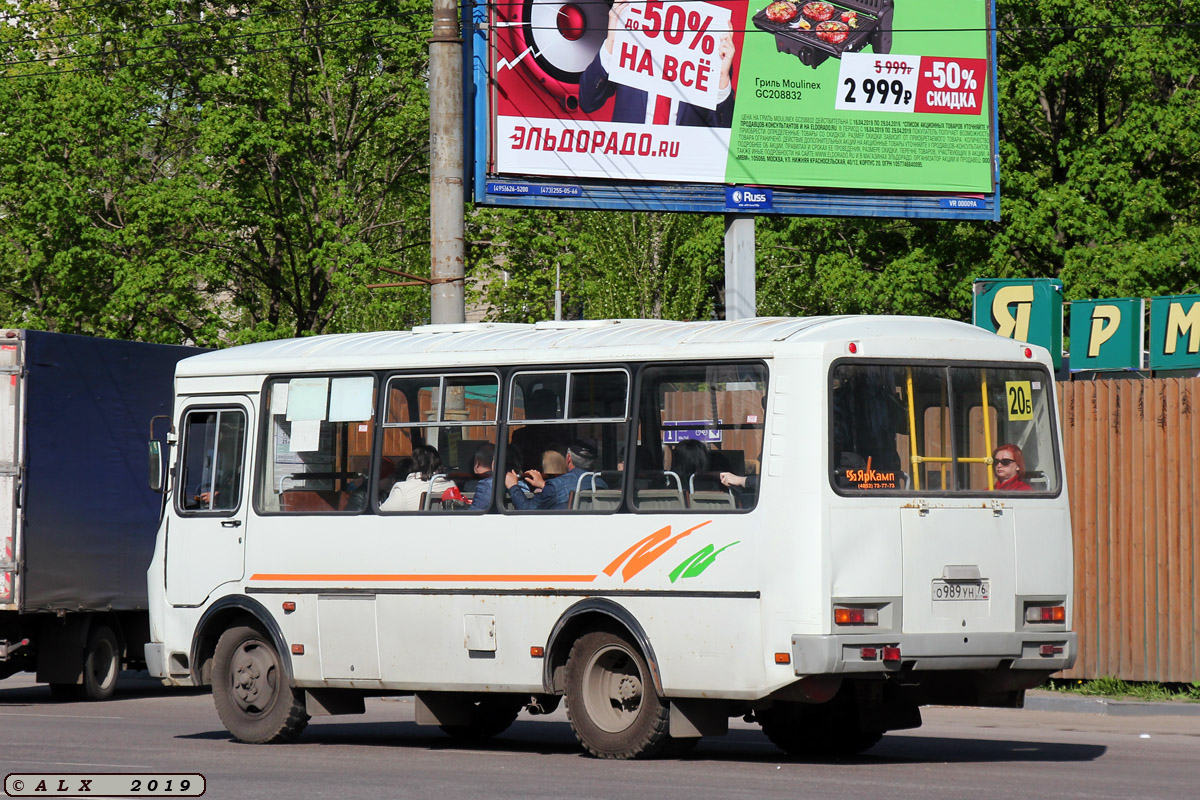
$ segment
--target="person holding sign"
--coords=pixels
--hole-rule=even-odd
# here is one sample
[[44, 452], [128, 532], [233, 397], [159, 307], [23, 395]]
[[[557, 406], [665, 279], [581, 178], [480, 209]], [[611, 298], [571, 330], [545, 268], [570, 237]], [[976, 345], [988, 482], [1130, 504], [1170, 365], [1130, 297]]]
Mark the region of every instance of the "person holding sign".
[[998, 491], [1031, 491], [1032, 487], [1024, 482], [1025, 472], [1025, 464], [1022, 452], [1018, 446], [1011, 444], [1001, 444], [993, 453], [993, 465], [997, 482], [994, 488]]
[[[732, 124], [734, 100], [731, 78], [735, 49], [732, 33], [721, 32], [717, 42], [718, 78], [713, 108], [681, 100], [679, 95], [654, 94], [645, 88], [637, 88], [610, 77], [612, 73], [637, 74], [652, 85], [655, 75], [664, 82], [677, 73], [680, 82], [695, 92], [697, 83], [706, 82], [708, 73], [700, 71], [697, 67], [711, 68], [710, 56], [702, 55], [693, 63], [655, 52], [650, 45], [664, 46], [665, 37], [648, 21], [627, 23], [627, 17], [645, 16], [645, 4], [615, 0], [609, 10], [607, 38], [594, 59], [585, 69], [580, 78], [579, 108], [586, 113], [598, 111], [610, 97], [614, 97], [612, 122], [730, 128]], [[622, 44], [618, 54], [614, 56], [614, 47], [620, 34]], [[629, 37], [635, 37], [642, 49], [639, 55]], [[708, 35], [710, 42], [717, 37], [715, 32]], [[697, 35], [693, 39], [699, 43], [704, 37]], [[672, 84], [662, 83], [664, 88]]]

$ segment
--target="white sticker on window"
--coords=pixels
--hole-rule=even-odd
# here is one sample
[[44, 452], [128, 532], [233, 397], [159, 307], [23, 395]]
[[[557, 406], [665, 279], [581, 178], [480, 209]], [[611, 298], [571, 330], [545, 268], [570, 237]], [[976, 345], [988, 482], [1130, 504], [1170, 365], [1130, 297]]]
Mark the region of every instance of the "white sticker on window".
[[321, 420], [299, 420], [292, 423], [290, 434], [290, 451], [294, 453], [318, 451], [319, 445]]
[[370, 419], [372, 415], [372, 401], [373, 379], [368, 377], [333, 378], [330, 396], [328, 420], [332, 422], [356, 422]]
[[1033, 381], [1032, 384], [1032, 389], [1034, 390], [1038, 390], [1042, 389], [1040, 381]]
[[292, 422], [301, 421], [324, 420], [326, 415], [329, 378], [297, 378], [291, 380], [287, 403], [287, 420]]
[[287, 411], [289, 394], [288, 389], [289, 387], [287, 383], [275, 383], [272, 388], [270, 415], [275, 416], [284, 415]]

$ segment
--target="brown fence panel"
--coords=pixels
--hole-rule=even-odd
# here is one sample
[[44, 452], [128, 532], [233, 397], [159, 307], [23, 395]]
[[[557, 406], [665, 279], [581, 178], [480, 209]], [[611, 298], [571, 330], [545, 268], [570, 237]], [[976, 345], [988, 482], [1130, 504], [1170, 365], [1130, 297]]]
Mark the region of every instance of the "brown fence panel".
[[1074, 627], [1081, 637], [1077, 664], [1065, 677], [1090, 678], [1111, 675], [1127, 680], [1190, 682], [1200, 680], [1200, 501], [1200, 422], [1195, 419], [1200, 395], [1200, 377], [1060, 382], [1058, 386], [1075, 546]]

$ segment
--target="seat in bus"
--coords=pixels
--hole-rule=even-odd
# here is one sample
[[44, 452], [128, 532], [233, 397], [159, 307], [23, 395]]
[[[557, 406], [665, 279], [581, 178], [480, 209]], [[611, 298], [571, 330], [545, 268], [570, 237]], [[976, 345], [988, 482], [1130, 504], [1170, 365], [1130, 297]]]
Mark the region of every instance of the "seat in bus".
[[655, 484], [664, 485], [668, 488], [638, 488], [635, 493], [637, 507], [642, 510], [653, 509], [677, 509], [686, 508], [683, 486], [678, 474], [672, 471], [664, 471], [660, 473], [662, 479], [655, 478]]
[[[732, 492], [721, 487], [719, 473], [704, 473], [699, 475], [693, 474], [689, 480], [688, 505], [692, 509], [703, 508], [723, 509], [728, 508], [736, 508], [736, 500]], [[714, 487], [696, 489], [697, 477], [700, 477], [702, 488], [706, 485]]]

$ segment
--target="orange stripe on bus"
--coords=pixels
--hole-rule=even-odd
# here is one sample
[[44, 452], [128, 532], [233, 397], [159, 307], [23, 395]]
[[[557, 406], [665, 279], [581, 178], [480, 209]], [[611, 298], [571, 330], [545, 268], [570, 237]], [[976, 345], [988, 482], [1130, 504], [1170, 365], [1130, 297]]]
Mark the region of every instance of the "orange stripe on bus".
[[595, 580], [596, 575], [510, 575], [462, 574], [407, 574], [282, 574], [260, 573], [251, 576], [251, 580], [304, 582], [319, 581], [327, 582], [338, 581], [405, 582], [452, 582], [456, 583], [477, 582], [546, 582], [569, 583], [589, 583]]

